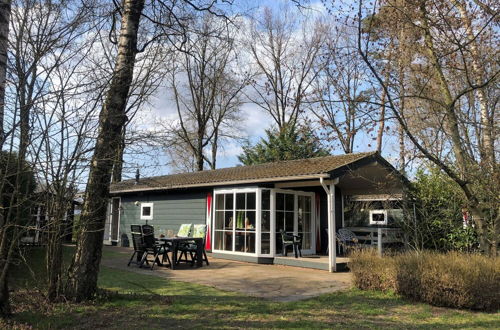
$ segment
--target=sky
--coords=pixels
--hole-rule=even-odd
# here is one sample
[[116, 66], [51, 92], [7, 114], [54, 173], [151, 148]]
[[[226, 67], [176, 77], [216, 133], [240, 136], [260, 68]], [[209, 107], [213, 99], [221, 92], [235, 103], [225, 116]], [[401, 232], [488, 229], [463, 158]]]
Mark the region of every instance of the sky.
[[[172, 169], [165, 165], [168, 159], [164, 151], [152, 150], [138, 156], [125, 156], [125, 168], [124, 179], [133, 178], [137, 167], [141, 172], [141, 176], [148, 176], [163, 175], [172, 173]], [[138, 119], [141, 125], [148, 126], [152, 129], [156, 129], [154, 123], [159, 119], [175, 119], [177, 115], [174, 102], [167, 88], [162, 86], [150, 101], [150, 105], [146, 109], [142, 109]], [[264, 134], [265, 130], [269, 128], [273, 125], [273, 121], [269, 114], [268, 114], [256, 105], [251, 103], [245, 103], [242, 107], [241, 135], [254, 143], [258, 141]], [[229, 167], [239, 165], [237, 156], [242, 152], [240, 141], [231, 141], [225, 143], [224, 148], [219, 151], [217, 162], [217, 168]], [[253, 1], [241, 1], [235, 0], [235, 11], [249, 13], [265, 6], [277, 8], [284, 3], [292, 3], [288, 0], [283, 0], [273, 1], [269, 0]], [[356, 150], [360, 152], [374, 150], [375, 143], [366, 135], [357, 137]], [[395, 144], [394, 137], [387, 136], [384, 143], [383, 154], [390, 161], [395, 164], [394, 159], [397, 154], [391, 145]], [[325, 9], [320, 1], [310, 1], [309, 5], [312, 9], [314, 13], [320, 13]], [[334, 150], [333, 154], [339, 154], [341, 150]]]

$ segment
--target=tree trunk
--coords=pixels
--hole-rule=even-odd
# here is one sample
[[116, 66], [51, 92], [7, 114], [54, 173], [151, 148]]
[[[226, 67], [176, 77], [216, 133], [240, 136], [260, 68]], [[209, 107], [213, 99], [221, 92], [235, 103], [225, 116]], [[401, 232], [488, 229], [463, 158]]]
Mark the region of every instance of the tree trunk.
[[1, 0], [0, 3], [0, 150], [2, 150], [5, 139], [4, 122], [4, 112], [5, 98], [6, 80], [7, 63], [8, 41], [9, 27], [11, 8], [11, 0]]
[[132, 82], [135, 59], [137, 52], [137, 38], [140, 18], [144, 5], [144, 0], [123, 0], [121, 26], [118, 44], [118, 53], [115, 64], [114, 73], [106, 98], [99, 117], [99, 131], [90, 168], [81, 219], [82, 231], [70, 269], [66, 292], [67, 298], [77, 302], [92, 299], [96, 293], [98, 276], [102, 252], [105, 220], [109, 194], [109, 189], [113, 164], [120, 141], [123, 128], [126, 122], [125, 112], [128, 93]]
[[215, 132], [214, 133], [211, 152], [212, 153], [211, 157], [212, 157], [211, 163], [210, 165], [212, 170], [216, 169], [216, 165], [218, 146], [218, 127], [217, 127]]
[[[8, 40], [10, 18], [11, 6], [11, 0], [2, 0], [0, 3], [0, 151], [2, 150], [5, 139], [4, 122], [4, 110], [5, 98], [6, 80], [7, 62]], [[4, 317], [10, 315], [11, 311], [10, 307], [8, 283], [7, 279], [8, 267], [8, 260], [5, 260], [7, 242], [7, 230], [3, 216], [3, 210], [0, 215], [1, 219], [0, 220], [0, 239], [2, 240], [0, 243], [0, 267], [0, 317]]]
[[120, 144], [116, 153], [116, 158], [115, 156], [112, 175], [112, 183], [116, 183], [122, 181], [123, 163], [123, 158], [125, 146], [125, 141], [126, 127], [124, 127], [121, 135]]
[[380, 111], [379, 123], [379, 127], [377, 135], [377, 150], [380, 154], [382, 150], [383, 136], [384, 131], [385, 127], [385, 105], [383, 104], [385, 101], [385, 92], [383, 92], [382, 99], [382, 103]]
[[4, 225], [1, 229], [0, 236], [1, 240], [0, 245], [0, 305], [0, 317], [5, 317], [11, 315], [11, 310], [9, 293], [8, 282], [8, 278], [9, 262], [7, 257], [8, 255], [8, 236], [9, 238], [8, 231], [11, 229]]
[[64, 193], [59, 192], [58, 195], [51, 198], [47, 205], [50, 205], [48, 215], [48, 240], [47, 245], [46, 260], [48, 283], [48, 291], [47, 296], [50, 301], [56, 301], [60, 296], [62, 287], [61, 277], [62, 279], [62, 244], [65, 228], [64, 218], [68, 211], [68, 203], [65, 197]]
[[[479, 102], [480, 109], [482, 132], [481, 141], [481, 150], [480, 150], [483, 162], [490, 168], [494, 170], [495, 164], [495, 157], [493, 131], [493, 121], [490, 115], [485, 88], [479, 88], [476, 91]], [[457, 7], [460, 13], [463, 25], [464, 25], [471, 54], [473, 77], [474, 83], [477, 85], [481, 85], [485, 76], [483, 67], [480, 63], [480, 55], [476, 39], [466, 6], [462, 1], [454, 1], [455, 6]]]

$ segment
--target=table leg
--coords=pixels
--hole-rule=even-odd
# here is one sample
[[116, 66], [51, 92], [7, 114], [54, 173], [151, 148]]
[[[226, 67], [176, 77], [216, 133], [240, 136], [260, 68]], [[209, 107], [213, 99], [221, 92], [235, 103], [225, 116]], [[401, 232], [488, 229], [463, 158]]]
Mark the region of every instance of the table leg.
[[176, 266], [177, 262], [177, 243], [178, 242], [174, 241], [172, 243], [172, 262], [171, 269], [174, 270]]
[[203, 247], [203, 242], [202, 240], [198, 242], [197, 243], [197, 267], [202, 267], [203, 265], [203, 253], [204, 245]]

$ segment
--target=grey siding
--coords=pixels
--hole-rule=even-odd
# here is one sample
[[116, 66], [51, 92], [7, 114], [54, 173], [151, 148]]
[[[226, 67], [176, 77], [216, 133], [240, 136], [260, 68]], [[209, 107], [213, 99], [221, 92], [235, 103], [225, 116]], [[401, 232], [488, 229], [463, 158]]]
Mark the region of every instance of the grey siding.
[[195, 193], [171, 193], [159, 195], [141, 195], [121, 196], [120, 231], [120, 241], [123, 234], [127, 235], [130, 242], [130, 224], [146, 224], [146, 221], [140, 219], [140, 205], [136, 207], [135, 202], [153, 203], [153, 220], [148, 220], [147, 223], [155, 227], [155, 232], [173, 230], [176, 234], [181, 224], [185, 223], [202, 224], [206, 224], [206, 193], [199, 192]]

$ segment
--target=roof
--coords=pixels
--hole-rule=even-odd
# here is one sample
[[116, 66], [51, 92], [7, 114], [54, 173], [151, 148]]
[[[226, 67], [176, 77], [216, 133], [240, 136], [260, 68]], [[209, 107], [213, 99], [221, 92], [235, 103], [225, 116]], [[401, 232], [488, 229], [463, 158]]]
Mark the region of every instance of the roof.
[[296, 180], [303, 179], [309, 179], [323, 177], [328, 177], [330, 172], [371, 156], [377, 155], [377, 152], [366, 152], [342, 155], [283, 161], [247, 166], [239, 166], [228, 168], [170, 175], [142, 178], [136, 183], [134, 179], [112, 184], [110, 189], [111, 193], [157, 190], [161, 190], [196, 187], [236, 184], [259, 182]]

